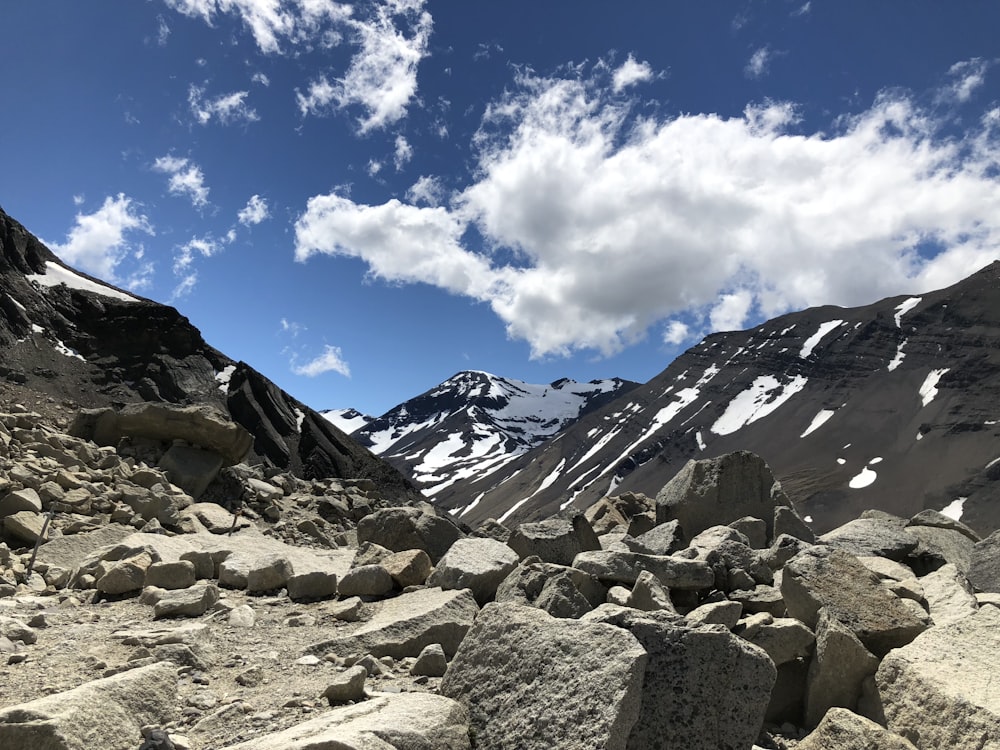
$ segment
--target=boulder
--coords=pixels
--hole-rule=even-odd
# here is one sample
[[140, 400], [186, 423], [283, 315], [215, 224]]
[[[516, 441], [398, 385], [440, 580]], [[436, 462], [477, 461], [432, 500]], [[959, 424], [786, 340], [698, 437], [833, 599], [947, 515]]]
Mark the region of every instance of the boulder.
[[430, 644], [421, 651], [416, 660], [409, 670], [411, 676], [443, 677], [448, 667], [446, 654], [440, 644]]
[[590, 550], [599, 550], [601, 545], [589, 522], [583, 513], [577, 512], [537, 522], [519, 524], [506, 543], [517, 553], [520, 560], [534, 555], [547, 562], [563, 565], [572, 565], [574, 559], [579, 553]]
[[38, 492], [30, 487], [26, 487], [9, 493], [0, 500], [0, 517], [8, 516], [21, 511], [28, 511], [39, 513], [43, 510], [41, 499]]
[[165, 472], [171, 483], [181, 488], [195, 500], [199, 498], [218, 475], [225, 462], [224, 457], [217, 452], [196, 447], [179, 444], [174, 444], [164, 454], [157, 463]]
[[686, 614], [685, 618], [689, 625], [696, 627], [701, 625], [720, 624], [731, 630], [735, 628], [741, 616], [743, 608], [739, 602], [729, 601], [719, 601], [717, 602], [710, 602], [699, 606]]
[[768, 546], [767, 523], [761, 519], [750, 516], [746, 516], [729, 523], [729, 526], [746, 536], [750, 547], [754, 549], [764, 549]]
[[644, 611], [665, 611], [676, 614], [676, 610], [670, 597], [669, 592], [655, 576], [647, 571], [641, 571], [627, 600], [627, 606], [636, 609]]
[[644, 649], [630, 633], [609, 625], [554, 618], [537, 609], [510, 604], [490, 603], [483, 609], [452, 662], [442, 682], [440, 692], [468, 706], [477, 750], [494, 750], [516, 747], [520, 750], [590, 750], [600, 748], [623, 750], [639, 713], [647, 657]]
[[336, 594], [338, 581], [336, 573], [316, 570], [302, 573], [292, 573], [289, 577], [286, 584], [287, 595], [293, 600], [316, 600], [328, 598]]
[[158, 587], [171, 590], [187, 588], [195, 584], [196, 580], [196, 569], [193, 562], [186, 560], [179, 560], [167, 562], [155, 562], [146, 569], [144, 585]]
[[457, 539], [463, 536], [462, 531], [451, 520], [419, 508], [409, 507], [394, 507], [376, 511], [359, 520], [357, 528], [358, 543], [373, 542], [395, 552], [416, 549], [425, 550], [435, 565]]
[[294, 572], [292, 564], [286, 556], [281, 553], [268, 553], [256, 558], [249, 566], [247, 573], [247, 582], [246, 589], [248, 593], [261, 593], [278, 589], [284, 587], [290, 577]]
[[594, 576], [574, 568], [543, 562], [535, 558], [527, 558], [499, 585], [496, 594], [496, 601], [535, 606], [557, 617], [578, 617], [604, 601], [608, 590]]
[[2, 518], [3, 533], [15, 541], [33, 545], [42, 535], [42, 531], [45, 524], [45, 516], [40, 513], [28, 510], [22, 510]]
[[948, 625], [931, 628], [907, 645], [889, 652], [879, 667], [875, 677], [878, 693], [887, 728], [907, 738], [921, 750], [968, 750], [1000, 747], [1000, 696], [995, 677], [1000, 667], [1000, 608], [984, 607], [974, 614]]
[[76, 567], [89, 555], [100, 548], [117, 543], [134, 532], [133, 528], [117, 524], [111, 524], [89, 531], [60, 537], [50, 540], [40, 547], [36, 562], [42, 565], [70, 570]]
[[394, 582], [390, 574], [382, 565], [374, 564], [351, 568], [340, 580], [338, 584], [338, 592], [341, 596], [378, 597], [383, 596], [391, 592], [394, 587]]
[[969, 581], [976, 591], [987, 593], [1000, 593], [1000, 529], [974, 545], [970, 558], [968, 577]]
[[767, 653], [777, 667], [793, 660], [809, 656], [812, 652], [815, 642], [815, 637], [812, 631], [797, 619], [778, 617], [763, 625], [747, 640]]
[[169, 617], [199, 617], [218, 601], [219, 595], [218, 589], [214, 584], [206, 583], [199, 583], [189, 588], [166, 592], [154, 605], [154, 617], [158, 618]]
[[395, 582], [401, 589], [410, 586], [423, 585], [432, 571], [433, 565], [427, 553], [422, 550], [415, 549], [390, 554], [381, 560], [380, 564], [387, 570]]
[[977, 611], [979, 606], [972, 588], [967, 579], [954, 564], [947, 564], [935, 571], [924, 576], [920, 581], [930, 617], [934, 625], [947, 625], [970, 615]]
[[773, 525], [769, 538], [776, 541], [783, 534], [797, 539], [807, 544], [815, 544], [815, 535], [802, 518], [793, 507], [780, 505], [774, 508]]
[[252, 525], [247, 518], [239, 518], [221, 506], [214, 503], [205, 502], [190, 504], [181, 514], [181, 518], [190, 516], [195, 518], [206, 530], [214, 534], [224, 535], [240, 529], [246, 528]]
[[230, 746], [226, 750], [317, 750], [324, 748], [335, 750], [471, 750], [467, 710], [457, 702], [441, 696], [419, 692], [407, 692], [396, 695], [381, 694], [357, 704], [333, 709], [279, 732], [260, 735], [241, 743]]
[[785, 564], [781, 582], [781, 592], [789, 615], [815, 629], [821, 608], [828, 608], [829, 614], [849, 628], [871, 652], [878, 656], [910, 642], [930, 624], [926, 615], [920, 616], [884, 586], [875, 574], [846, 552], [816, 545], [804, 551]]
[[697, 590], [712, 588], [715, 582], [715, 576], [712, 569], [706, 562], [670, 556], [660, 556], [602, 550], [581, 552], [573, 561], [573, 567], [593, 575], [604, 582], [633, 585], [642, 571], [647, 571], [653, 574], [669, 589]]
[[689, 539], [711, 526], [729, 523], [745, 516], [764, 519], [769, 524], [768, 537], [773, 537], [774, 508], [778, 506], [790, 506], [788, 499], [765, 462], [758, 456], [744, 450], [715, 458], [689, 461], [656, 495], [656, 518], [657, 524], [676, 519]]
[[653, 747], [710, 750], [721, 748], [748, 748], [759, 734], [776, 674], [774, 665], [766, 654], [720, 626], [692, 627], [676, 621], [666, 613], [644, 613], [606, 603], [584, 617], [584, 621], [608, 623], [629, 631], [648, 653], [643, 681], [640, 714], [628, 737], [627, 747], [636, 750]]
[[648, 531], [636, 537], [636, 541], [648, 549], [650, 554], [661, 555], [671, 555], [683, 548], [683, 536], [678, 522], [674, 520], [659, 524]]
[[832, 708], [824, 717], [816, 729], [796, 745], [796, 750], [918, 750], [915, 746], [904, 738], [888, 730], [871, 720], [843, 708]]
[[445, 589], [470, 589], [481, 607], [495, 597], [497, 587], [518, 566], [518, 553], [502, 542], [487, 538], [470, 537], [457, 540], [440, 560], [426, 580], [427, 586]]
[[869, 556], [878, 556], [897, 561], [902, 560], [917, 548], [919, 540], [898, 522], [883, 518], [860, 518], [849, 522], [819, 537], [819, 542], [844, 551], [856, 557]]
[[389, 656], [398, 659], [408, 656], [416, 657], [424, 647], [438, 642], [449, 656], [453, 656], [479, 610], [470, 591], [446, 591], [436, 588], [415, 591], [376, 603], [371, 618], [350, 629], [340, 629], [336, 637], [309, 646], [306, 652], [318, 655], [330, 653], [342, 654], [369, 653], [376, 657]]
[[135, 668], [111, 677], [91, 681], [71, 690], [0, 709], [0, 747], [9, 750], [79, 750], [85, 749], [118, 750], [134, 750], [141, 742], [141, 728], [146, 725], [159, 725], [173, 720], [177, 696], [176, 666], [169, 663], [156, 663], [148, 666]]
[[363, 699], [365, 695], [365, 684], [368, 674], [364, 666], [356, 665], [332, 678], [322, 695], [332, 705], [349, 701], [358, 701]]
[[864, 681], [874, 675], [879, 663], [878, 659], [868, 651], [853, 633], [836, 619], [822, 610], [816, 628], [816, 647], [809, 668], [806, 687], [804, 721], [806, 727], [815, 727], [832, 706], [853, 710], [857, 709]]
[[147, 552], [142, 552], [138, 554], [128, 556], [113, 563], [101, 577], [97, 579], [97, 589], [104, 594], [117, 595], [141, 590], [145, 584], [146, 572], [153, 562], [152, 556]]

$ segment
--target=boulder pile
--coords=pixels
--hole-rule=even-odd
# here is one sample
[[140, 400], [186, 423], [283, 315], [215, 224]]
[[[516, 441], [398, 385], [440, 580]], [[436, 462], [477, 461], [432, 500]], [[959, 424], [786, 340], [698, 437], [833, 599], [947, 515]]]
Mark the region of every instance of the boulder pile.
[[[604, 498], [585, 512], [571, 509], [551, 519], [507, 528], [494, 520], [470, 530], [426, 504], [391, 507], [366, 482], [338, 479], [310, 482], [225, 458], [201, 461], [219, 445], [199, 445], [189, 423], [160, 454], [137, 454], [127, 433], [97, 443], [48, 428], [36, 415], [14, 409], [0, 416], [0, 603], [0, 745], [6, 749], [264, 748], [623, 749], [873, 748], [923, 750], [1000, 748], [1000, 692], [991, 679], [1000, 664], [1000, 534], [983, 539], [960, 522], [928, 509], [908, 520], [873, 511], [816, 539], [761, 459], [745, 452], [692, 463], [653, 498], [633, 493]], [[191, 480], [206, 465], [214, 476]]]

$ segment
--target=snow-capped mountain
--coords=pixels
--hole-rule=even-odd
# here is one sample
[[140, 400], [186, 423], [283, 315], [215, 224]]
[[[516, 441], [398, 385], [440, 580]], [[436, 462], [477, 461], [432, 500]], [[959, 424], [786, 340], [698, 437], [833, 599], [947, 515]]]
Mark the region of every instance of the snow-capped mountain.
[[944, 509], [986, 534], [1000, 526], [1000, 312], [1000, 265], [999, 261], [950, 288], [918, 296], [899, 296], [858, 308], [821, 307], [783, 316], [750, 330], [711, 335], [679, 357], [659, 376], [578, 420], [554, 439], [509, 461], [500, 456], [477, 475], [439, 488], [434, 500], [471, 525], [490, 517], [514, 522], [545, 517], [569, 505], [583, 508], [605, 495], [637, 490], [652, 496], [688, 461], [747, 448], [763, 456], [814, 528], [823, 531], [855, 517], [865, 508], [878, 508], [907, 517], [925, 508]]
[[350, 434], [362, 428], [376, 418], [364, 414], [352, 408], [345, 408], [343, 409], [337, 409], [323, 410], [319, 412], [322, 416], [346, 434]]
[[[548, 440], [582, 416], [636, 387], [637, 383], [619, 379], [597, 380], [586, 384], [564, 379], [545, 385], [534, 385], [477, 371], [462, 371], [430, 390], [349, 432], [353, 438], [412, 477], [432, 500], [444, 490], [484, 474], [498, 471], [524, 453]], [[352, 410], [334, 410], [323, 414], [335, 424], [362, 423], [365, 417]]]

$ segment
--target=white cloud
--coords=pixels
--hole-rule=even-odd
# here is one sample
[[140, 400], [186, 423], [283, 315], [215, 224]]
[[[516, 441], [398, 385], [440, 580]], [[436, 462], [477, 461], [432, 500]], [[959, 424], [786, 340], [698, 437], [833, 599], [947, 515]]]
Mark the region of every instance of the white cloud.
[[612, 88], [616, 93], [621, 91], [625, 88], [639, 83], [651, 80], [654, 76], [653, 70], [649, 63], [644, 61], [638, 63], [630, 53], [626, 61], [619, 68], [614, 71], [613, 77]]
[[367, 166], [366, 170], [369, 176], [373, 177], [377, 176], [382, 169], [384, 165], [379, 161], [374, 159], [370, 159]]
[[259, 84], [267, 88], [270, 84], [270, 78], [265, 74], [261, 72], [258, 72], [252, 75], [251, 82]]
[[157, 38], [157, 42], [159, 46], [166, 46], [171, 30], [165, 20], [162, 16], [157, 16], [158, 25]]
[[269, 209], [266, 200], [255, 194], [248, 201], [245, 207], [238, 212], [238, 221], [245, 226], [257, 225], [270, 217]]
[[751, 56], [743, 71], [747, 77], [755, 79], [760, 78], [767, 73], [770, 62], [774, 54], [767, 45], [756, 50]]
[[431, 206], [437, 206], [441, 204], [445, 196], [445, 189], [440, 179], [433, 176], [422, 176], [407, 190], [406, 197], [409, 202], [415, 205], [422, 203]]
[[[636, 116], [620, 104], [608, 80], [544, 78], [521, 74], [517, 88], [489, 106], [477, 138], [473, 179], [444, 206], [420, 206], [393, 201], [369, 206], [336, 194], [314, 196], [296, 224], [296, 259], [303, 261], [318, 253], [362, 258], [371, 276], [393, 283], [427, 283], [489, 304], [513, 338], [527, 341], [536, 357], [589, 349], [609, 354], [644, 336], [651, 325], [683, 317], [693, 328], [744, 325], [748, 313], [768, 317], [818, 304], [858, 305], [890, 295], [919, 292], [952, 284], [1000, 255], [1000, 108], [986, 115], [962, 137], [945, 130], [954, 127], [902, 94], [884, 94], [863, 112], [828, 123], [821, 131], [805, 132], [792, 104], [768, 102], [749, 106], [741, 118], [697, 113], [658, 119]], [[428, 202], [433, 178], [422, 178], [408, 193], [409, 201]], [[682, 330], [667, 323], [666, 337], [677, 338]]]
[[280, 318], [280, 324], [282, 332], [290, 334], [293, 338], [303, 331], [307, 330], [306, 327], [296, 322], [287, 320], [286, 318]]
[[192, 114], [200, 125], [206, 125], [214, 118], [224, 125], [239, 122], [247, 123], [256, 121], [260, 119], [256, 111], [245, 102], [249, 91], [238, 91], [208, 99], [204, 98], [205, 88], [191, 84], [189, 88], [188, 102]]
[[129, 254], [131, 247], [126, 235], [136, 231], [153, 234], [153, 229], [147, 217], [143, 215], [133, 200], [120, 193], [115, 197], [106, 197], [100, 209], [90, 214], [76, 214], [74, 226], [70, 230], [64, 243], [47, 242], [48, 246], [65, 262], [88, 273], [113, 283], [119, 282], [116, 273], [119, 265]]
[[191, 293], [197, 283], [197, 273], [193, 272], [188, 274], [179, 282], [170, 295], [170, 300], [175, 301]]
[[398, 134], [395, 139], [394, 164], [396, 171], [401, 171], [404, 166], [413, 158], [413, 148], [404, 136]]
[[187, 196], [195, 207], [202, 207], [208, 204], [209, 188], [204, 185], [204, 176], [200, 168], [188, 159], [168, 155], [156, 159], [153, 166], [154, 170], [169, 175], [168, 188], [170, 194]]
[[211, 257], [221, 251], [223, 246], [221, 242], [210, 236], [193, 238], [183, 245], [179, 246], [174, 259], [173, 269], [176, 275], [181, 275], [187, 272], [196, 256]]
[[948, 75], [953, 80], [941, 96], [945, 99], [952, 99], [959, 102], [965, 102], [969, 100], [976, 89], [984, 85], [986, 72], [990, 64], [981, 58], [974, 58], [956, 63], [949, 68]]
[[664, 343], [672, 345], [678, 345], [684, 342], [691, 336], [690, 327], [686, 324], [677, 320], [673, 320], [668, 322], [664, 330], [662, 338]]
[[811, 0], [806, 2], [793, 11], [792, 11], [791, 15], [794, 17], [808, 15], [811, 11]]
[[375, 8], [371, 18], [364, 20], [351, 19], [346, 22], [352, 31], [352, 41], [358, 48], [344, 77], [332, 81], [324, 75], [310, 83], [306, 94], [295, 93], [301, 115], [322, 113], [332, 105], [341, 110], [359, 104], [364, 114], [358, 121], [358, 131], [363, 133], [395, 123], [406, 116], [407, 108], [417, 92], [417, 66], [426, 55], [433, 19], [423, 8], [424, 0], [387, 0]]
[[335, 372], [350, 378], [350, 371], [348, 363], [344, 360], [341, 348], [325, 344], [323, 353], [307, 363], [300, 366], [293, 365], [292, 370], [295, 374], [310, 377], [315, 377], [328, 372]]
[[189, 17], [199, 18], [211, 26], [217, 15], [236, 15], [248, 29], [260, 50], [265, 53], [283, 53], [282, 44], [330, 47], [340, 42], [340, 35], [336, 28], [349, 18], [352, 12], [351, 5], [328, 0], [165, 0], [166, 4], [174, 10]]

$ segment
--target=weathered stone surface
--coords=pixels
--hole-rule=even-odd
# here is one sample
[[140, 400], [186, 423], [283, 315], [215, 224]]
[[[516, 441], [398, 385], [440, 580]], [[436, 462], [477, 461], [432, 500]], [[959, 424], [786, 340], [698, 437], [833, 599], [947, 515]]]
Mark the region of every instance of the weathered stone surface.
[[30, 511], [38, 513], [42, 511], [42, 502], [37, 491], [29, 487], [27, 487], [9, 493], [0, 500], [0, 517], [8, 516], [21, 511]]
[[140, 729], [145, 725], [160, 725], [172, 720], [176, 698], [176, 666], [166, 663], [157, 663], [149, 666], [132, 669], [112, 677], [90, 681], [72, 690], [51, 695], [25, 703], [0, 709], [0, 747], [7, 750], [134, 750], [141, 738]]
[[194, 563], [186, 560], [167, 562], [157, 562], [150, 565], [145, 572], [144, 586], [156, 586], [161, 588], [173, 590], [186, 588], [195, 584], [196, 580], [196, 571]]
[[815, 637], [812, 631], [797, 619], [791, 618], [776, 618], [764, 625], [756, 631], [753, 637], [747, 638], [748, 642], [764, 650], [777, 666], [796, 659], [808, 656], [812, 653], [815, 642]]
[[394, 587], [394, 582], [391, 576], [383, 566], [376, 564], [374, 565], [364, 565], [350, 569], [340, 580], [338, 584], [338, 591], [341, 596], [379, 597], [390, 593]]
[[247, 581], [246, 590], [250, 593], [260, 593], [277, 589], [284, 587], [294, 571], [291, 563], [287, 557], [281, 553], [269, 553], [256, 558], [250, 565], [247, 574]]
[[378, 562], [387, 570], [400, 589], [415, 585], [423, 585], [432, 571], [433, 565], [427, 553], [422, 550], [415, 549], [390, 554]]
[[783, 533], [776, 537], [770, 548], [764, 554], [763, 558], [768, 565], [773, 570], [778, 570], [782, 568], [786, 562], [804, 549], [811, 545], [810, 544], [796, 537]]
[[924, 527], [940, 528], [957, 531], [974, 543], [981, 541], [982, 537], [970, 527], [960, 521], [945, 515], [938, 511], [926, 509], [913, 516], [907, 523], [907, 528]]
[[653, 574], [669, 589], [698, 590], [713, 587], [715, 580], [715, 574], [706, 562], [669, 556], [659, 556], [609, 551], [583, 551], [573, 560], [573, 567], [589, 573], [603, 581], [633, 585], [642, 571], [647, 571]]
[[693, 628], [701, 625], [720, 624], [731, 630], [735, 628], [742, 614], [743, 608], [739, 602], [727, 601], [705, 603], [685, 615], [685, 619]]
[[656, 498], [656, 523], [677, 519], [684, 533], [689, 539], [713, 525], [729, 523], [745, 516], [751, 516], [763, 519], [769, 524], [768, 535], [771, 536], [775, 506], [791, 505], [766, 463], [758, 456], [744, 450], [716, 458], [690, 461], [661, 489]]
[[948, 564], [935, 571], [924, 576], [920, 581], [930, 616], [935, 626], [951, 624], [977, 611], [979, 606], [972, 588], [967, 579], [954, 564]]
[[752, 589], [730, 591], [729, 596], [731, 601], [740, 603], [745, 614], [767, 613], [775, 617], [784, 617], [786, 610], [785, 601], [780, 590], [774, 586], [762, 585], [757, 585]]
[[349, 701], [357, 701], [363, 699], [365, 694], [365, 684], [368, 674], [364, 666], [356, 665], [332, 678], [322, 695], [332, 705]]
[[872, 653], [879, 657], [891, 649], [907, 644], [929, 625], [928, 617], [920, 617], [880, 582], [878, 578], [854, 557], [839, 550], [816, 546], [802, 552], [784, 566], [781, 584], [781, 591], [789, 615], [815, 629], [821, 608], [827, 607], [830, 614], [850, 629]]
[[833, 708], [825, 716], [819, 726], [795, 746], [797, 750], [918, 750], [915, 746], [904, 738], [888, 730], [871, 720], [843, 708]]
[[447, 659], [443, 649], [440, 644], [430, 644], [421, 651], [416, 661], [412, 666], [408, 672], [413, 676], [419, 676], [440, 677], [444, 675], [447, 669]]
[[1000, 746], [1000, 691], [995, 682], [1000, 663], [1000, 608], [986, 607], [952, 624], [929, 629], [908, 645], [892, 651], [883, 659], [875, 678], [887, 727], [910, 740], [921, 750], [944, 748], [951, 750], [981, 750]]
[[769, 539], [776, 540], [784, 534], [809, 544], [815, 543], [815, 534], [796, 511], [793, 507], [780, 505], [774, 508], [773, 525]]
[[548, 750], [557, 747], [567, 750], [624, 749], [638, 715], [647, 656], [637, 639], [624, 630], [607, 625], [554, 618], [534, 608], [508, 604], [490, 603], [483, 609], [452, 662], [442, 682], [441, 693], [468, 706], [478, 750], [493, 750], [516, 747], [522, 750]]
[[651, 554], [669, 556], [683, 548], [683, 535], [678, 521], [672, 520], [657, 525], [648, 531], [636, 537], [636, 541], [649, 549]]
[[676, 614], [676, 610], [670, 597], [669, 592], [651, 572], [641, 571], [627, 600], [627, 606], [644, 611], [666, 611]]
[[560, 516], [537, 522], [520, 524], [511, 535], [507, 543], [517, 554], [520, 559], [536, 556], [544, 561], [562, 565], [572, 565], [574, 558], [581, 552], [601, 549], [600, 543], [589, 522], [583, 513], [578, 512], [565, 516]]
[[219, 595], [218, 589], [214, 584], [204, 583], [199, 583], [189, 588], [168, 592], [154, 604], [154, 617], [158, 618], [167, 617], [199, 617], [218, 601]]
[[532, 604], [556, 618], [579, 618], [594, 607], [583, 594], [577, 586], [573, 575], [564, 569], [546, 580], [538, 596]]
[[968, 579], [976, 591], [987, 593], [1000, 593], [1000, 529], [975, 545], [971, 553]]
[[159, 460], [159, 465], [165, 472], [170, 482], [181, 488], [193, 498], [197, 500], [217, 476], [225, 461], [224, 457], [217, 452], [192, 446], [176, 444], [170, 447]]
[[427, 586], [445, 589], [471, 589], [476, 600], [481, 606], [494, 598], [498, 586], [518, 565], [518, 554], [506, 544], [492, 539], [471, 537], [457, 540], [440, 560], [426, 580]]
[[4, 533], [13, 539], [24, 543], [33, 544], [41, 536], [46, 516], [33, 511], [23, 510], [4, 517], [2, 521]]
[[296, 600], [315, 600], [327, 598], [334, 595], [337, 591], [337, 575], [331, 572], [319, 571], [311, 571], [303, 573], [292, 573], [287, 580], [286, 587], [289, 598]]
[[648, 652], [643, 682], [640, 714], [629, 736], [627, 747], [636, 750], [653, 747], [716, 750], [720, 748], [748, 748], [759, 734], [776, 674], [774, 665], [765, 653], [719, 626], [693, 628], [664, 613], [645, 613], [605, 604], [585, 616], [586, 622], [606, 622], [628, 630]]
[[228, 534], [232, 531], [249, 527], [251, 523], [246, 519], [237, 518], [223, 507], [214, 503], [205, 502], [192, 504], [182, 512], [181, 516], [193, 516], [205, 529], [214, 534]]
[[750, 547], [754, 549], [765, 549], [768, 545], [768, 533], [767, 524], [764, 520], [750, 516], [746, 516], [729, 523], [729, 526], [746, 536]]
[[891, 520], [880, 518], [859, 518], [818, 537], [820, 542], [849, 553], [857, 557], [866, 556], [879, 556], [898, 561], [903, 559], [916, 549], [919, 541], [916, 537], [898, 523]]
[[463, 533], [452, 521], [437, 514], [413, 507], [396, 507], [379, 510], [366, 516], [358, 522], [357, 531], [359, 544], [368, 541], [378, 544], [392, 551], [397, 552], [413, 549], [421, 549], [427, 552], [433, 563], [437, 562]]
[[321, 655], [331, 652], [340, 654], [369, 653], [376, 657], [391, 656], [398, 659], [407, 656], [418, 656], [423, 647], [438, 642], [449, 656], [454, 655], [479, 610], [469, 590], [453, 591], [432, 588], [412, 592], [379, 602], [375, 605], [372, 617], [349, 631], [340, 631], [336, 637], [311, 645], [306, 652]]
[[97, 581], [97, 589], [105, 594], [117, 595], [141, 590], [145, 584], [146, 571], [154, 561], [148, 552], [143, 552], [139, 554], [129, 556], [113, 563], [104, 574]]
[[920, 525], [911, 525], [905, 530], [919, 541], [917, 547], [910, 555], [922, 572], [929, 572], [944, 564], [953, 564], [964, 574], [968, 573], [971, 563], [972, 552], [976, 542], [959, 530], [942, 526]]
[[807, 681], [804, 718], [806, 727], [815, 727], [832, 706], [856, 710], [862, 690], [863, 681], [875, 674], [879, 662], [847, 627], [823, 610], [820, 615], [816, 629], [816, 649], [810, 664]]
[[434, 694], [413, 692], [396, 695], [380, 695], [357, 704], [327, 711], [313, 719], [299, 723], [281, 732], [266, 734], [228, 748], [236, 750], [470, 750], [468, 711], [455, 701]]

